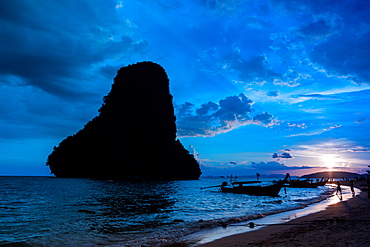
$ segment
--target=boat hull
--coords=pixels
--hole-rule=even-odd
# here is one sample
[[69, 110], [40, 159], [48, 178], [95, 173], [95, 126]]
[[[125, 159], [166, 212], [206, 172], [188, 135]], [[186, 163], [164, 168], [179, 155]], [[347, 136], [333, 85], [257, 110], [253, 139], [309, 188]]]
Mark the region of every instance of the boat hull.
[[226, 192], [238, 194], [244, 194], [260, 196], [278, 196], [278, 195], [280, 191], [283, 186], [283, 182], [278, 184], [274, 184], [269, 186], [250, 186], [230, 187], [221, 187], [221, 192]]
[[290, 185], [289, 186], [289, 187], [296, 188], [317, 188], [319, 186], [324, 186], [326, 183], [326, 181], [319, 182], [315, 182], [299, 181], [291, 181]]

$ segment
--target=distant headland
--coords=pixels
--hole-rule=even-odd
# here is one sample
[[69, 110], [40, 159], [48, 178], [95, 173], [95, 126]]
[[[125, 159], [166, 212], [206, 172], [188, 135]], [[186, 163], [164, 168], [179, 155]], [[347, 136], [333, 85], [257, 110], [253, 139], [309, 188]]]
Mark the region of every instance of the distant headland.
[[91, 120], [77, 133], [64, 139], [52, 152], [48, 157], [47, 164], [52, 172], [56, 177], [73, 178], [85, 178], [118, 179], [123, 180], [135, 178], [146, 180], [190, 180], [199, 179], [201, 172], [199, 165], [193, 156], [187, 151], [176, 137], [176, 119], [169, 87], [169, 79], [164, 69], [158, 64], [151, 62], [141, 62], [119, 69], [110, 92], [104, 97], [103, 104], [99, 110], [99, 115]]

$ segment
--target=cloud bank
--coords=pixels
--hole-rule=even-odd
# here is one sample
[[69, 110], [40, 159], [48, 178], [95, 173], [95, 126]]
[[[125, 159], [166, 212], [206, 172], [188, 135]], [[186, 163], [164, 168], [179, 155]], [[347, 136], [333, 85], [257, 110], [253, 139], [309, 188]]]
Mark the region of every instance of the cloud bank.
[[210, 102], [203, 104], [199, 107], [197, 107], [193, 104], [188, 102], [180, 105], [175, 105], [175, 113], [177, 117], [177, 128], [179, 137], [200, 136], [206, 137], [207, 136], [214, 136], [217, 134], [224, 133], [241, 126], [249, 124], [255, 124], [265, 126], [271, 126], [276, 123], [276, 119], [269, 113], [265, 112], [251, 116], [253, 102], [243, 94], [239, 94], [238, 96], [230, 96], [217, 102], [219, 103]]

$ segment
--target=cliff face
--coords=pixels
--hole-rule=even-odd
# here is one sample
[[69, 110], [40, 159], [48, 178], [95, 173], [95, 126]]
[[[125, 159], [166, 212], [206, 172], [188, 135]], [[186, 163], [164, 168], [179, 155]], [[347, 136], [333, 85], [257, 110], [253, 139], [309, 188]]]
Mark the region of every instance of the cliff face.
[[148, 180], [161, 180], [198, 179], [201, 173], [199, 165], [192, 155], [188, 152], [176, 138], [176, 128], [174, 110], [172, 102], [172, 96], [169, 90], [169, 80], [165, 71], [160, 65], [150, 62], [143, 62], [121, 68], [118, 72], [111, 90], [104, 98], [104, 102], [99, 111], [99, 115], [87, 123], [84, 128], [75, 134], [64, 139], [53, 151], [49, 156], [47, 162], [53, 174], [58, 177], [79, 177], [117, 179], [126, 179], [130, 177], [138, 177]]

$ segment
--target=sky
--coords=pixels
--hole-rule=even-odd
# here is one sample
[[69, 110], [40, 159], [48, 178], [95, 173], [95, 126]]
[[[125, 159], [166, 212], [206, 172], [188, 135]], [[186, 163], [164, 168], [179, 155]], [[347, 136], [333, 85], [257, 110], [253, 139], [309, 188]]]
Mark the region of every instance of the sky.
[[[204, 176], [290, 173], [297, 176], [329, 170], [365, 173], [370, 162], [370, 2], [361, 0], [189, 0], [185, 2], [178, 0], [94, 0], [56, 0], [52, 1], [32, 0], [0, 0], [0, 175], [50, 175], [50, 170], [45, 164], [49, 154], [64, 138], [77, 132], [90, 120], [97, 115], [104, 96], [109, 92], [117, 71], [121, 67], [143, 61], [152, 61], [161, 65], [167, 72], [177, 120], [177, 135], [183, 144], [198, 159]], [[123, 114], [129, 121], [136, 122]]]

